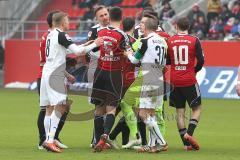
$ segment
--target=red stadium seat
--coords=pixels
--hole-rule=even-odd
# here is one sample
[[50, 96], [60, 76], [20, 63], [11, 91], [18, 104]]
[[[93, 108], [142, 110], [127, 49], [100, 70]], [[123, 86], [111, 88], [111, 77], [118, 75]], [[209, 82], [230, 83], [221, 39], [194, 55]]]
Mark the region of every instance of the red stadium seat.
[[135, 7], [137, 3], [138, 4], [141, 0], [122, 0], [124, 1], [120, 4], [123, 6], [130, 6]]
[[85, 12], [85, 9], [80, 8], [82, 9], [78, 8], [77, 10], [72, 8], [68, 10], [68, 12], [69, 18], [73, 19], [78, 18], [83, 16]]
[[142, 12], [142, 8], [123, 8], [123, 16], [126, 17], [136, 17], [137, 15], [137, 13]]

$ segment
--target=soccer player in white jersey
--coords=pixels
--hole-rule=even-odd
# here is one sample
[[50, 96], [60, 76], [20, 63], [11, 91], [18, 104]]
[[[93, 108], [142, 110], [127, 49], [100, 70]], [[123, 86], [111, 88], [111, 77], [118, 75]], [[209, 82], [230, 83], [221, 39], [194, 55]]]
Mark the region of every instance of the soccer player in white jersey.
[[141, 30], [144, 31], [144, 37], [139, 45], [139, 47], [136, 53], [126, 52], [126, 54], [132, 63], [138, 63], [141, 61], [143, 77], [140, 97], [139, 114], [140, 116], [148, 127], [150, 133], [150, 137], [149, 141], [148, 146], [142, 147], [137, 150], [140, 152], [157, 152], [167, 150], [167, 144], [162, 135], [159, 129], [156, 118], [155, 111], [156, 107], [160, 106], [163, 101], [163, 69], [166, 63], [166, 55], [167, 45], [165, 40], [155, 33], [158, 26], [157, 19], [153, 17], [143, 17], [140, 24]]
[[69, 24], [68, 15], [63, 12], [59, 12], [53, 15], [53, 25], [54, 29], [48, 34], [46, 42], [46, 62], [43, 69], [40, 92], [40, 106], [50, 106], [46, 108], [46, 113], [44, 121], [44, 125], [46, 133], [46, 140], [43, 145], [47, 150], [59, 153], [63, 151], [58, 148], [54, 142], [54, 138], [56, 131], [58, 125], [61, 117], [66, 110], [67, 106], [67, 98], [66, 89], [64, 84], [66, 64], [66, 59], [67, 49], [72, 53], [79, 55], [87, 53], [94, 48], [103, 44], [103, 39], [99, 38], [89, 45], [81, 45], [79, 46], [73, 43], [68, 35], [64, 31], [69, 30]]

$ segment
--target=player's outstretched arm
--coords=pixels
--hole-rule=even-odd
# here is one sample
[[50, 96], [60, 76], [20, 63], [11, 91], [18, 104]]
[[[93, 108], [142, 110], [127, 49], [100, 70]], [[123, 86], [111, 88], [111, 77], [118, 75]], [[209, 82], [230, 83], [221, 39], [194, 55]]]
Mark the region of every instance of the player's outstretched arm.
[[72, 84], [76, 82], [76, 78], [72, 75], [66, 71], [65, 70], [65, 74], [64, 72], [66, 78], [67, 78], [68, 81]]
[[140, 60], [141, 59], [136, 58], [136, 53], [135, 56], [133, 51], [126, 51], [125, 50], [124, 55], [127, 56], [131, 63], [136, 64], [138, 64]]
[[77, 55], [82, 55], [89, 52], [93, 49], [103, 44], [103, 38], [97, 38], [94, 42], [90, 44], [85, 46], [83, 45], [79, 45], [79, 46], [73, 43], [74, 44], [69, 45], [68, 49], [72, 52]]

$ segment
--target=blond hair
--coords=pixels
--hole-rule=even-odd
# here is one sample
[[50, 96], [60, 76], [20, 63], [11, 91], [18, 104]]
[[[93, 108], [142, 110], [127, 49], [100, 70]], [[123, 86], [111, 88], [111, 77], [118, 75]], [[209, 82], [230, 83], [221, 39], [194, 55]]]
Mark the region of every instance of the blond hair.
[[53, 20], [53, 25], [56, 27], [60, 26], [65, 16], [66, 17], [69, 15], [66, 13], [61, 11], [59, 12], [58, 12], [54, 14], [53, 15], [52, 22]]

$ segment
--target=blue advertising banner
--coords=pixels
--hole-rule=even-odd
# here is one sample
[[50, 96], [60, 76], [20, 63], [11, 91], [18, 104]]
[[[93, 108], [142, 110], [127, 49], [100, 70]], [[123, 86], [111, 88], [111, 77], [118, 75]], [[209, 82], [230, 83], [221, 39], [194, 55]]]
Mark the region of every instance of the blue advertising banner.
[[216, 98], [235, 99], [239, 99], [239, 98], [236, 92], [237, 75], [238, 69], [237, 67], [204, 67], [197, 75], [197, 79], [200, 86], [201, 91], [203, 99], [204, 98]]

